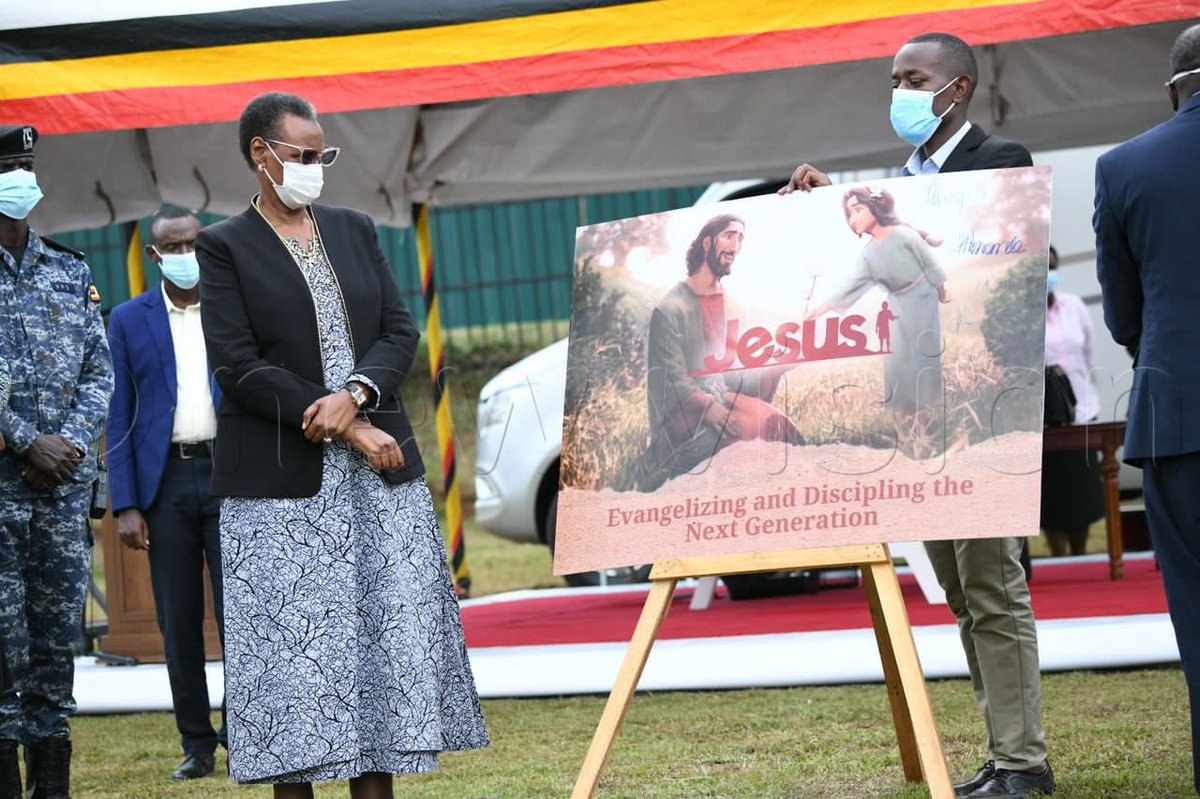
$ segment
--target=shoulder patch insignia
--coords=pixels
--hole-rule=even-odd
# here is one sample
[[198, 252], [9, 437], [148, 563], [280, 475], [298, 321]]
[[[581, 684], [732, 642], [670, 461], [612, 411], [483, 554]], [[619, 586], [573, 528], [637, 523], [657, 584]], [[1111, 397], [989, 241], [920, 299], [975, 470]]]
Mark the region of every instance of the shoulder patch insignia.
[[91, 302], [97, 304], [101, 302], [101, 297], [95, 285], [96, 284], [90, 284], [88, 290], [88, 297]]

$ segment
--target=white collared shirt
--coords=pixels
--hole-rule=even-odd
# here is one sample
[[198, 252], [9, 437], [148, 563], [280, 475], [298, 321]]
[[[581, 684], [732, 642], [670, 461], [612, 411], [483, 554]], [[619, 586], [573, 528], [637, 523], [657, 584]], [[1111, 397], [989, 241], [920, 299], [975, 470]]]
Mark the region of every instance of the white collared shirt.
[[921, 158], [922, 148], [917, 148], [910, 156], [904, 167], [905, 174], [914, 175], [937, 174], [951, 154], [971, 128], [971, 123], [967, 120], [955, 134], [927, 159]]
[[216, 417], [210, 383], [199, 303], [182, 308], [175, 305], [167, 294], [164, 283], [159, 283], [167, 309], [176, 365], [177, 395], [171, 441], [192, 443], [212, 440], [216, 433]]

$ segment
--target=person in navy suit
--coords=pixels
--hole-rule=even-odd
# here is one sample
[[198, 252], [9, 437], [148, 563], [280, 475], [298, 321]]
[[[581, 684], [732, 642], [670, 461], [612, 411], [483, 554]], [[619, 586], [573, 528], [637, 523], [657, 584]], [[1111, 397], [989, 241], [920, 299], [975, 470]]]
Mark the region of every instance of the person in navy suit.
[[1200, 338], [1200, 278], [1193, 235], [1200, 204], [1200, 162], [1194, 157], [1200, 147], [1200, 25], [1192, 25], [1178, 36], [1170, 54], [1171, 77], [1166, 84], [1175, 117], [1109, 151], [1097, 161], [1094, 218], [1098, 275], [1101, 286], [1105, 322], [1116, 341], [1136, 352], [1123, 456], [1126, 462], [1142, 468], [1147, 519], [1160, 566], [1190, 698], [1195, 788], [1200, 793], [1200, 596], [1200, 417], [1196, 412], [1200, 399], [1200, 364], [1192, 347]]
[[163, 276], [161, 284], [111, 310], [109, 336], [117, 385], [110, 406], [107, 433], [112, 508], [123, 544], [147, 552], [158, 624], [162, 634], [176, 720], [185, 759], [171, 778], [184, 781], [212, 774], [217, 743], [225, 743], [224, 722], [219, 732], [213, 728], [205, 671], [203, 567], [207, 561], [217, 624], [223, 640], [222, 573], [219, 540], [219, 500], [209, 494], [219, 392], [208, 367], [199, 308], [198, 264], [193, 247], [201, 226], [195, 215], [181, 209], [164, 209], [153, 217], [145, 256], [159, 266]]

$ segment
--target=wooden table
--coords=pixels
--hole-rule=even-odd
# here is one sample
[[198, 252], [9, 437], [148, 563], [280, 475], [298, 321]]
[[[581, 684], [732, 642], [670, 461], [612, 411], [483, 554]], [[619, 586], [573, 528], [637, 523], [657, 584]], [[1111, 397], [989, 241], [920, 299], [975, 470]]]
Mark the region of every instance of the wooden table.
[[[146, 552], [130, 549], [120, 544], [115, 520], [109, 512], [101, 525], [101, 538], [105, 570], [105, 594], [108, 606], [107, 633], [98, 643], [100, 650], [108, 654], [132, 658], [143, 663], [163, 663], [165, 659], [163, 639], [158, 627]], [[206, 661], [222, 660], [222, 653], [214, 615], [210, 581], [206, 569], [203, 577], [205, 594], [204, 633]]]
[[1119, 465], [1116, 459], [1116, 451], [1123, 443], [1125, 428], [1123, 421], [1079, 425], [1044, 427], [1043, 445], [1046, 452], [1087, 452], [1097, 451], [1101, 453], [1100, 468], [1103, 486], [1108, 553], [1110, 561], [1110, 578], [1115, 581], [1123, 577], [1123, 550], [1119, 488], [1117, 480]]

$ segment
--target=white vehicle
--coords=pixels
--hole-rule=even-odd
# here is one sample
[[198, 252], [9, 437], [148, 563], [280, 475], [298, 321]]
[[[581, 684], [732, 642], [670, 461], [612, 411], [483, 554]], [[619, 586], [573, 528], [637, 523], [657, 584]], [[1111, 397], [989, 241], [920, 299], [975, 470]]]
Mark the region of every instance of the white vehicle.
[[[554, 551], [568, 340], [562, 339], [503, 370], [481, 389], [477, 412], [476, 498], [475, 511], [476, 521], [487, 531], [514, 541], [545, 544]], [[782, 181], [741, 180], [711, 184], [694, 205], [771, 193], [779, 187]], [[567, 575], [567, 583], [578, 586], [643, 581], [649, 576], [649, 566]]]
[[[554, 546], [568, 340], [563, 339], [531, 355], [499, 373], [481, 391], [477, 414], [476, 519], [483, 528], [509, 540]], [[1053, 241], [1059, 253], [1063, 290], [1078, 294], [1090, 308], [1095, 331], [1095, 371], [1093, 377], [1101, 398], [1101, 422], [1125, 418], [1131, 376], [1131, 358], [1111, 340], [1102, 318], [1099, 287], [1095, 274], [1094, 241], [1091, 226], [1094, 162], [1107, 146], [1035, 154], [1035, 164], [1054, 167]], [[780, 185], [778, 181], [746, 180], [712, 184], [694, 204], [699, 205], [768, 193]], [[611, 570], [602, 575], [608, 583], [644, 580], [648, 576], [649, 566]], [[1120, 477], [1122, 492], [1140, 492], [1141, 471], [1122, 466]], [[571, 585], [596, 585], [602, 580], [599, 572], [567, 576]], [[882, 177], [883, 172], [832, 175], [835, 183]]]

